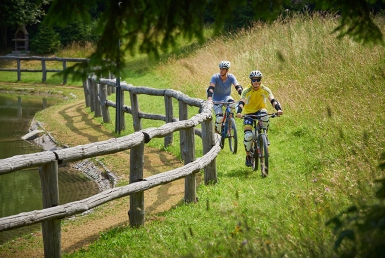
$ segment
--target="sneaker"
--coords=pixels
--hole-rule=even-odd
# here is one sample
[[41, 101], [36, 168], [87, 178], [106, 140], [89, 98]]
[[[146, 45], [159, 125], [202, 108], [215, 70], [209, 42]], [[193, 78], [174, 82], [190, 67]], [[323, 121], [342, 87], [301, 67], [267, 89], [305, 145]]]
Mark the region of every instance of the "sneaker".
[[246, 158], [245, 164], [247, 167], [251, 167], [252, 165], [252, 158], [251, 157], [247, 155]]

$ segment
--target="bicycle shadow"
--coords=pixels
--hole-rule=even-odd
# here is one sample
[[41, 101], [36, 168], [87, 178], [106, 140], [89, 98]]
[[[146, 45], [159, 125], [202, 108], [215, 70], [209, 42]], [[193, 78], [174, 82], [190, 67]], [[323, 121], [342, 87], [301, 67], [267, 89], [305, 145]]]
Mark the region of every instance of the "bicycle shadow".
[[226, 171], [218, 171], [218, 177], [237, 178], [246, 178], [244, 179], [253, 178], [263, 178], [261, 175], [260, 171], [254, 171], [249, 167], [244, 166]]

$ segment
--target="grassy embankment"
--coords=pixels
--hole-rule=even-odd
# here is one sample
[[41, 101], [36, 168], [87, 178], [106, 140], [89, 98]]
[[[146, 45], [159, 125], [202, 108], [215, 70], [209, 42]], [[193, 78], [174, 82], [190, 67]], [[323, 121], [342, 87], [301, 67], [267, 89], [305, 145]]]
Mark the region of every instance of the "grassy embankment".
[[[71, 254], [64, 254], [65, 257], [171, 257], [175, 256], [208, 257], [218, 256], [225, 257], [286, 256], [291, 257], [332, 257], [335, 238], [325, 222], [352, 204], [376, 202], [373, 194], [375, 179], [384, 177], [384, 172], [377, 168], [380, 155], [385, 152], [385, 97], [383, 93], [385, 82], [385, 47], [365, 47], [346, 38], [339, 41], [330, 33], [337, 25], [337, 21], [331, 17], [319, 17], [296, 16], [290, 20], [276, 22], [271, 25], [256, 24], [254, 28], [230, 36], [214, 39], [202, 47], [177, 58], [171, 58], [157, 65], [143, 63], [133, 67], [125, 81], [129, 83], [161, 88], [169, 87], [183, 92], [193, 97], [204, 98], [209, 79], [218, 70], [217, 63], [225, 59], [232, 61], [231, 71], [244, 87], [248, 85], [248, 75], [251, 70], [260, 69], [264, 75], [264, 83], [271, 88], [282, 105], [285, 112], [284, 116], [271, 120], [270, 139], [271, 168], [269, 177], [264, 179], [244, 166], [244, 155], [241, 140], [238, 154], [232, 156], [226, 148], [217, 158], [219, 183], [213, 186], [200, 186], [198, 190], [199, 203], [186, 205], [181, 204], [175, 209], [157, 215], [141, 229], [117, 228], [101, 234], [101, 238], [87, 249]], [[141, 109], [146, 112], [162, 109], [164, 100], [140, 97]], [[167, 150], [177, 155], [178, 144], [175, 136], [176, 143]], [[154, 147], [161, 147], [162, 141], [157, 139], [148, 144]], [[383, 30], [385, 25], [384, 19], [376, 19]], [[145, 122], [144, 126], [153, 126], [158, 123]], [[241, 121], [238, 119], [238, 128], [241, 133]], [[104, 125], [112, 131], [114, 125]], [[201, 142], [197, 138], [198, 148]]]

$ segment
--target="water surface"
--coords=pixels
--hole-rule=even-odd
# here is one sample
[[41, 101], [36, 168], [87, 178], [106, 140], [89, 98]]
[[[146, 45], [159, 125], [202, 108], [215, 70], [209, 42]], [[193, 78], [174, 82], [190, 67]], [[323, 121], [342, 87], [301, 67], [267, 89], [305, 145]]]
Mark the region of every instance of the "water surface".
[[[35, 113], [62, 101], [60, 98], [50, 98], [39, 96], [7, 94], [0, 93], [0, 159], [11, 157], [17, 155], [39, 152], [44, 151], [41, 147], [20, 138], [29, 132], [30, 125]], [[42, 209], [42, 197], [39, 173], [37, 168], [33, 168], [0, 175], [0, 218], [34, 210]], [[67, 165], [59, 167], [59, 194], [60, 204], [62, 204], [83, 199], [95, 194], [99, 192], [97, 184]], [[0, 244], [8, 241], [23, 234], [29, 233], [33, 230], [39, 229], [40, 225], [38, 224], [30, 227], [26, 227], [14, 230], [0, 232]]]

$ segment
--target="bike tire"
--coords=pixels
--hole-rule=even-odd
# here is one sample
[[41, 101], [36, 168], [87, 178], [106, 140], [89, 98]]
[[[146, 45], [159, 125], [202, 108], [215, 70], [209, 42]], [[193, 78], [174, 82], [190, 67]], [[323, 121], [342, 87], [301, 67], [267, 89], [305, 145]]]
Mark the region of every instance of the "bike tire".
[[226, 136], [226, 132], [227, 130], [226, 125], [222, 125], [221, 128], [221, 137], [220, 146], [222, 150], [224, 147]]
[[253, 139], [251, 149], [252, 165], [252, 170], [254, 171], [258, 170], [259, 164], [259, 157], [257, 143], [256, 139]]
[[229, 133], [227, 136], [228, 138], [230, 151], [234, 154], [238, 153], [237, 152], [238, 144], [238, 139], [237, 130], [234, 118], [229, 118]]
[[260, 134], [259, 137], [260, 150], [261, 156], [260, 154], [261, 169], [261, 173], [262, 177], [266, 177], [268, 175], [269, 161], [268, 145], [267, 141], [266, 134]]

